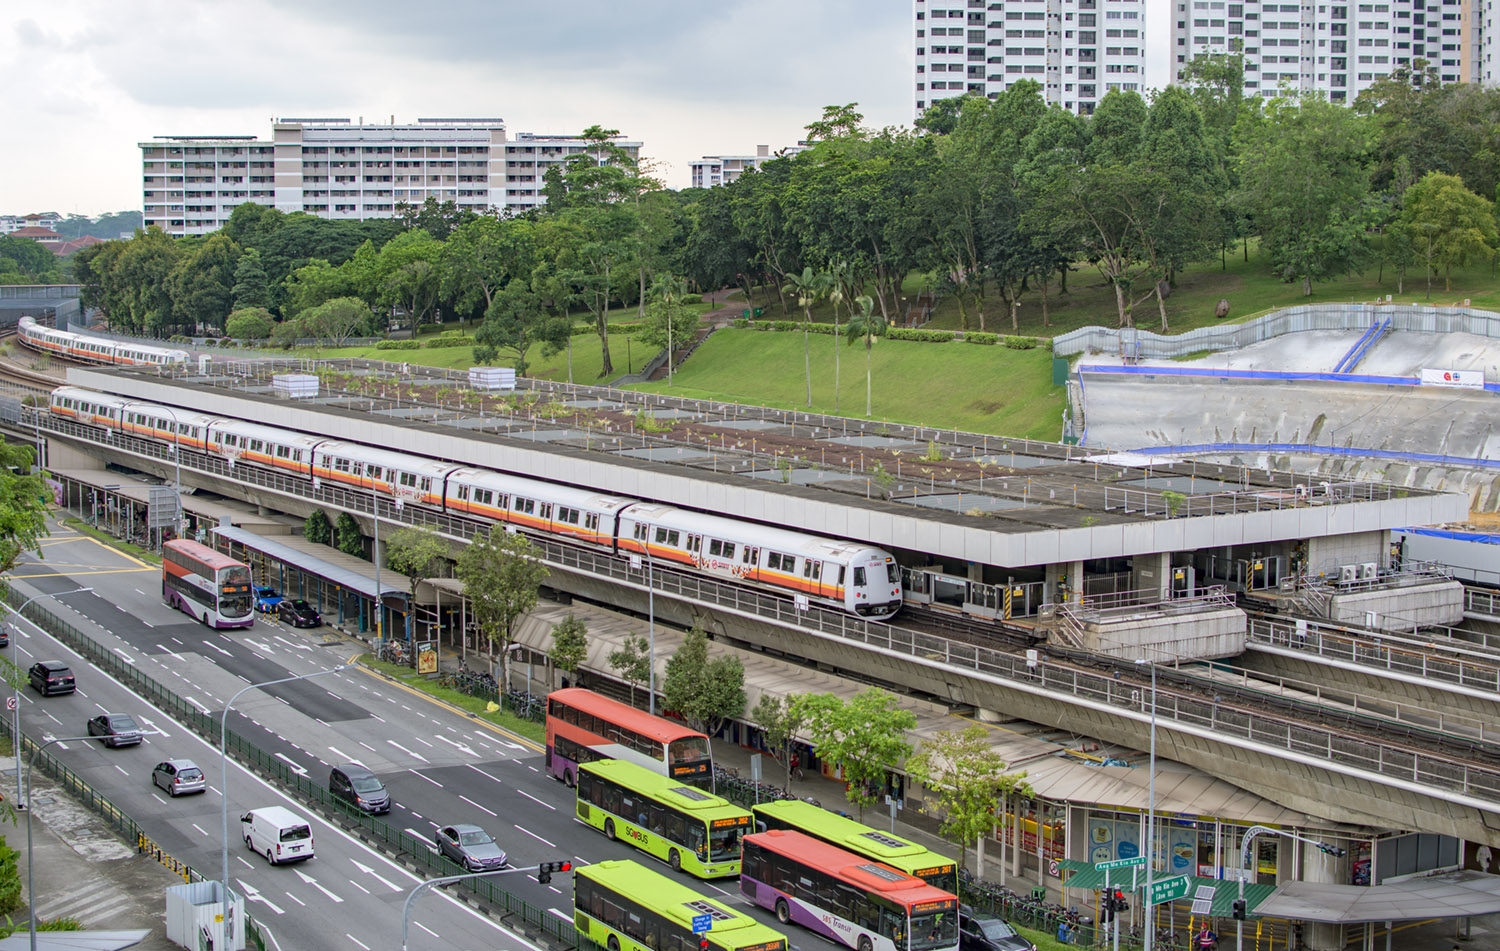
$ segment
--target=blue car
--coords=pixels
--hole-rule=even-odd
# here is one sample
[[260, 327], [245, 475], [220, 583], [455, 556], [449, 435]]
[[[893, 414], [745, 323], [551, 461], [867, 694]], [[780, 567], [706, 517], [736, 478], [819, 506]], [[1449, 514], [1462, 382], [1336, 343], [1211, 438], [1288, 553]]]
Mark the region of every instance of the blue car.
[[269, 614], [275, 610], [277, 604], [285, 599], [277, 593], [276, 588], [269, 586], [255, 586], [254, 591], [254, 607], [256, 611]]

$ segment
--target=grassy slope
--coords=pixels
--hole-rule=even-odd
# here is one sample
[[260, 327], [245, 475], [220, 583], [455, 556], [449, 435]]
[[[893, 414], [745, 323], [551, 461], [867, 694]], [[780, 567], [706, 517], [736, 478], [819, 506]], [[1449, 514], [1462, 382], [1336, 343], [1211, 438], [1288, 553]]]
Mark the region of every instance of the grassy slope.
[[[1045, 350], [1013, 351], [1001, 347], [879, 340], [872, 351], [873, 418], [974, 431], [1057, 439], [1061, 430], [1062, 388], [1051, 387], [1050, 351]], [[712, 336], [677, 373], [674, 387], [664, 381], [632, 387], [646, 391], [801, 409], [806, 406], [802, 334], [726, 329]], [[865, 354], [862, 346], [839, 342], [841, 415], [863, 417], [865, 405]], [[811, 336], [814, 410], [833, 413], [834, 339], [827, 335]]]

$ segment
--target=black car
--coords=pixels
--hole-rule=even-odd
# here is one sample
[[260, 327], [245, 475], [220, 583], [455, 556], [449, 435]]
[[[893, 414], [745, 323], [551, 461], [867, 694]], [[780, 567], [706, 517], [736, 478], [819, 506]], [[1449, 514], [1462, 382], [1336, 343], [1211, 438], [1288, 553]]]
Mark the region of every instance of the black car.
[[88, 721], [88, 736], [101, 738], [105, 746], [116, 747], [138, 744], [142, 742], [141, 730], [131, 716], [122, 714], [104, 714], [95, 717]]
[[472, 872], [483, 872], [507, 868], [507, 853], [499, 847], [494, 838], [477, 825], [469, 824], [460, 824], [439, 829], [433, 836], [440, 852], [455, 863]]
[[0, 648], [9, 646], [11, 639], [11, 632], [10, 625], [0, 621]]
[[31, 686], [44, 696], [50, 696], [56, 694], [72, 694], [76, 688], [74, 676], [69, 667], [60, 661], [38, 661], [29, 670], [29, 681]]
[[306, 627], [310, 628], [320, 626], [322, 622], [319, 612], [303, 599], [288, 600], [284, 599], [275, 605], [275, 614], [280, 621], [296, 628]]
[[336, 797], [369, 814], [382, 814], [391, 810], [391, 799], [383, 784], [371, 770], [359, 764], [342, 764], [332, 768], [330, 773], [329, 790]]
[[960, 951], [1036, 951], [1035, 945], [1000, 918], [975, 913], [974, 909], [965, 906], [961, 908], [959, 918]]

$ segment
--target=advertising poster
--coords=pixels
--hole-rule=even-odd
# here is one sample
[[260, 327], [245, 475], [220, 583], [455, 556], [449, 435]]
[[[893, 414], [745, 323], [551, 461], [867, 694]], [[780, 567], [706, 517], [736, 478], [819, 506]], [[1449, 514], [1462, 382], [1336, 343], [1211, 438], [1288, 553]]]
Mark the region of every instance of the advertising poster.
[[1117, 857], [1114, 853], [1114, 820], [1091, 818], [1089, 822], [1089, 861], [1096, 864], [1101, 862], [1112, 861]]
[[1168, 828], [1167, 853], [1164, 866], [1166, 872], [1172, 875], [1195, 874], [1197, 831], [1191, 828]]

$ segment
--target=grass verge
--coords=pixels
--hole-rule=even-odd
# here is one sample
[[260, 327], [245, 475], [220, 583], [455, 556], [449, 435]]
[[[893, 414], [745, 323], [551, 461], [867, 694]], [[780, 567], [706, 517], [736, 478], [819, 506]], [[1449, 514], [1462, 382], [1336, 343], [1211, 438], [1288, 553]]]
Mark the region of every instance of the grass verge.
[[542, 724], [516, 717], [508, 712], [486, 712], [487, 702], [459, 691], [438, 685], [435, 676], [418, 674], [410, 668], [381, 661], [367, 653], [358, 657], [358, 663], [412, 688], [474, 715], [478, 718], [541, 744], [545, 742], [545, 730]]

